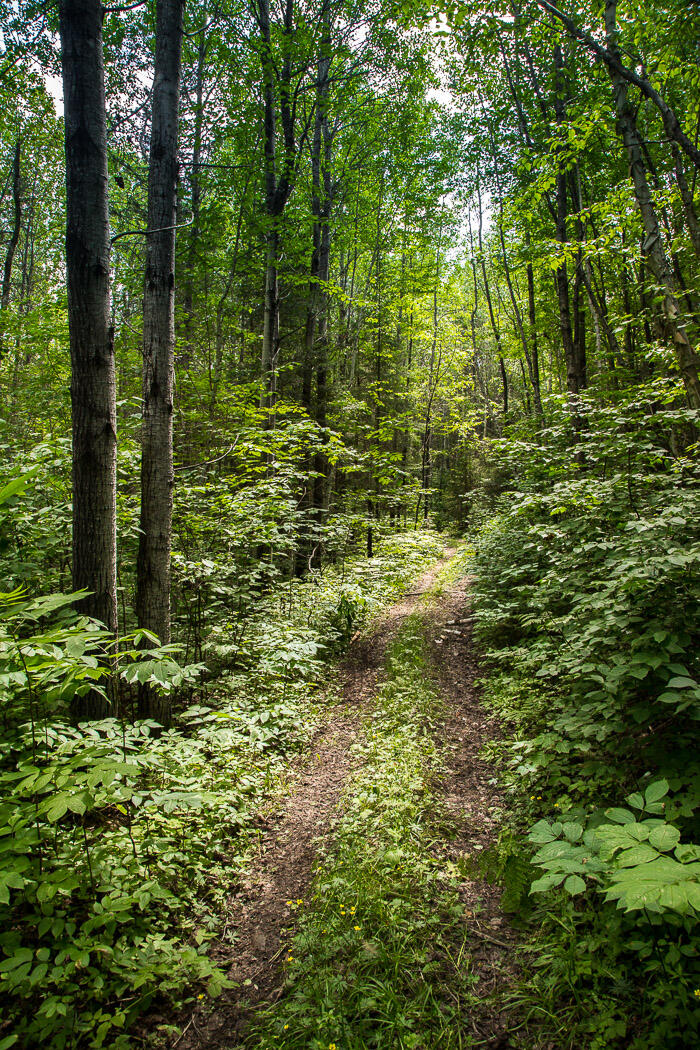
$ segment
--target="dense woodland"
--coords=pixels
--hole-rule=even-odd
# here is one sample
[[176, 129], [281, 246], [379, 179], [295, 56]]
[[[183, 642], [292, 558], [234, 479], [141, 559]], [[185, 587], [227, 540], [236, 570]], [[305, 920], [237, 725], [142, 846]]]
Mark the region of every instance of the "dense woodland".
[[[352, 638], [439, 556], [457, 546], [452, 572], [469, 576], [482, 701], [499, 724], [486, 750], [505, 797], [495, 844], [472, 863], [503, 890], [502, 908], [518, 934], [520, 966], [494, 1000], [507, 1029], [501, 1041], [478, 1041], [467, 1022], [478, 992], [416, 997], [446, 984], [439, 962], [462, 921], [422, 818], [398, 808], [418, 790], [412, 778], [377, 778], [373, 790], [414, 881], [385, 850], [381, 892], [404, 879], [382, 946], [355, 957], [344, 932], [310, 916], [302, 925], [301, 974], [289, 949], [287, 990], [235, 1045], [299, 1048], [452, 1047], [691, 1048], [699, 1037], [700, 783], [696, 728], [700, 712], [700, 515], [698, 477], [700, 294], [700, 7], [692, 0], [495, 0], [454, 0], [438, 6], [406, 0], [159, 0], [103, 7], [97, 0], [3, 0], [0, 43], [0, 789], [0, 1049], [176, 1046], [191, 1003], [217, 998], [230, 984], [211, 947], [236, 938], [222, 921], [227, 896], [254, 853], [259, 819], [322, 724], [327, 687]], [[435, 762], [422, 743], [433, 712], [414, 627], [392, 657], [402, 718], [376, 724], [408, 727], [401, 761]], [[349, 885], [375, 835], [340, 825], [336, 876], [319, 876], [317, 900]], [[434, 971], [406, 947], [436, 937]]]

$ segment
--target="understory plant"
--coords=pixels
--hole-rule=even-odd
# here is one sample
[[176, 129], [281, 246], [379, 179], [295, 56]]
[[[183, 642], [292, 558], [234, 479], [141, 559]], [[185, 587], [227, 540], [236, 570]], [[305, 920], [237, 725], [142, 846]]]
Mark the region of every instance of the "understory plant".
[[686, 1047], [697, 1039], [700, 1000], [697, 937], [700, 908], [700, 768], [696, 748], [700, 703], [700, 492], [694, 431], [698, 414], [679, 406], [678, 391], [669, 381], [656, 380], [604, 404], [582, 399], [574, 419], [563, 405], [537, 439], [503, 442], [499, 467], [506, 465], [507, 489], [479, 534], [476, 561], [476, 633], [490, 660], [485, 694], [511, 730], [507, 741], [490, 749], [501, 760], [515, 809], [514, 830], [528, 830], [529, 848], [513, 845], [532, 864], [529, 902], [523, 901], [523, 918], [542, 926], [535, 953], [550, 960], [548, 970], [534, 962], [535, 979], [523, 1002], [543, 1024], [549, 1023], [542, 1002], [567, 1013], [567, 1046]]
[[[231, 669], [215, 677], [201, 664], [183, 664], [179, 645], [140, 649], [140, 634], [122, 637], [116, 653], [107, 632], [74, 612], [75, 594], [29, 595], [23, 585], [0, 596], [0, 713], [4, 746], [0, 774], [0, 1048], [127, 1047], [133, 1045], [133, 1025], [149, 1011], [196, 996], [217, 995], [227, 981], [207, 954], [211, 938], [220, 935], [225, 896], [244, 869], [256, 840], [260, 815], [280, 795], [290, 758], [304, 748], [322, 715], [323, 693], [333, 682], [328, 660], [345, 649], [351, 635], [441, 549], [437, 538], [430, 533], [384, 540], [375, 562], [355, 558], [296, 584], [292, 593], [263, 595], [250, 614]], [[74, 702], [87, 692], [107, 689], [110, 671], [126, 689], [141, 687], [177, 692], [175, 724], [168, 730], [149, 720], [129, 721], [123, 716], [75, 724]], [[10, 533], [24, 483], [11, 483], [0, 492], [3, 533]]]
[[359, 766], [345, 788], [330, 843], [320, 856], [309, 901], [291, 902], [298, 927], [285, 952], [285, 993], [278, 1004], [266, 1010], [253, 1026], [246, 1044], [257, 1047], [313, 1050], [412, 1047], [463, 1047], [468, 1017], [469, 991], [474, 979], [463, 959], [466, 933], [456, 882], [446, 877], [436, 853], [432, 825], [436, 800], [430, 783], [442, 764], [433, 733], [442, 714], [442, 704], [428, 663], [425, 626], [415, 613], [403, 623], [389, 654], [387, 678], [365, 720], [362, 736], [352, 749]]

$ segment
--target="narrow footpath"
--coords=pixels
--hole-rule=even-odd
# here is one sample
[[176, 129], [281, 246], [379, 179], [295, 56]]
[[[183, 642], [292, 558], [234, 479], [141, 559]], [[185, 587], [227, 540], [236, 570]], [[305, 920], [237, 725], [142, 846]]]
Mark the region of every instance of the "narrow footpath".
[[[240, 1046], [351, 1050], [374, 1047], [509, 1047], [506, 1021], [494, 1003], [513, 966], [514, 935], [500, 909], [500, 890], [479, 876], [479, 857], [497, 841], [500, 798], [493, 768], [479, 756], [482, 747], [498, 730], [479, 704], [468, 601], [468, 581], [452, 579], [452, 549], [365, 633], [355, 638], [341, 670], [340, 697], [314, 739], [307, 763], [291, 774], [287, 802], [264, 831], [256, 861], [229, 904], [226, 926], [237, 933], [233, 947], [221, 948], [217, 961], [233, 983], [213, 1005], [199, 1004], [171, 1045], [174, 1050], [232, 1050]], [[382, 992], [363, 992], [351, 1010], [365, 1015], [357, 1026], [333, 1007], [334, 994], [347, 999], [347, 985], [381, 984], [379, 972], [370, 974], [385, 938], [380, 927], [388, 921], [403, 944], [401, 899], [416, 915], [410, 964], [396, 956], [392, 963], [411, 975], [390, 1009], [382, 1000]], [[381, 781], [397, 755], [402, 755], [393, 780], [407, 777], [404, 792], [409, 818], [390, 808]], [[343, 993], [321, 977], [334, 943]], [[361, 872], [364, 857], [379, 879], [368, 888]], [[336, 908], [329, 896], [328, 885], [345, 887]], [[411, 859], [412, 847], [428, 866], [420, 875]], [[436, 1016], [420, 1025], [430, 1000]], [[325, 1000], [312, 985], [323, 980]], [[436, 945], [424, 943], [434, 928]], [[295, 952], [305, 957], [301, 969], [295, 961]], [[330, 923], [349, 921], [340, 931]], [[353, 948], [352, 937], [364, 939]]]

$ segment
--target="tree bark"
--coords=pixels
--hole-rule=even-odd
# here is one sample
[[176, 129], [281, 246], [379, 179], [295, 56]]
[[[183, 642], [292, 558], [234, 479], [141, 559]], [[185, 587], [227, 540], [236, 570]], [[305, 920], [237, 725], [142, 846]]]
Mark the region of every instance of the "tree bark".
[[[649, 187], [634, 111], [628, 99], [628, 82], [613, 66], [609, 70], [613, 88], [619, 133], [626, 148], [631, 176], [646, 235], [642, 247], [643, 254], [663, 295], [662, 306], [664, 334], [672, 344], [691, 408], [700, 409], [700, 382], [696, 355], [690, 343], [680, 308], [677, 283], [664, 249], [656, 211]], [[608, 49], [613, 56], [618, 54], [616, 18], [616, 0], [606, 0], [605, 19]]]
[[[175, 234], [178, 172], [177, 143], [184, 0], [156, 0], [156, 48], [154, 74], [148, 190], [148, 229], [144, 289], [143, 400], [140, 533], [138, 555], [136, 607], [138, 626], [150, 630], [166, 645], [170, 639], [170, 567], [172, 504], [174, 482], [172, 442], [173, 410], [173, 371], [175, 332]], [[170, 701], [151, 690], [142, 690], [138, 713], [143, 717], [151, 717], [167, 725], [170, 719]]]
[[[332, 163], [333, 135], [329, 120], [330, 92], [329, 78], [331, 65], [331, 27], [330, 2], [324, 0], [321, 12], [322, 25], [321, 50], [317, 70], [317, 118], [321, 140], [320, 164], [318, 174], [318, 287], [317, 336], [315, 350], [316, 380], [316, 421], [322, 432], [321, 440], [325, 445], [325, 430], [327, 423], [328, 391], [328, 339], [330, 299], [328, 289], [330, 274], [331, 229], [330, 223], [333, 192], [331, 167]], [[326, 504], [328, 463], [323, 444], [316, 454], [313, 503], [318, 518], [323, 514]]]
[[[201, 185], [201, 168], [204, 115], [204, 87], [205, 83], [208, 39], [206, 31], [202, 29], [200, 33], [196, 68], [194, 130], [191, 189], [192, 225], [188, 237], [186, 275], [183, 299], [183, 323], [182, 330], [184, 346], [178, 352], [178, 363], [184, 370], [190, 367], [193, 350], [193, 336], [195, 309], [195, 271], [199, 246], [202, 192]], [[200, 18], [206, 26], [208, 15], [207, 4], [205, 3]]]
[[13, 224], [3, 270], [2, 289], [0, 295], [0, 359], [4, 351], [4, 324], [10, 301], [12, 268], [21, 230], [22, 214], [21, 181], [21, 140], [18, 133], [13, 158], [13, 173], [12, 182], [13, 204]]
[[534, 278], [534, 272], [532, 263], [528, 261], [527, 267], [528, 301], [528, 315], [530, 335], [531, 356], [528, 360], [528, 366], [533, 393], [534, 406], [536, 414], [541, 417], [543, 413], [541, 397], [541, 385], [539, 363], [539, 354], [536, 325], [536, 308]]
[[273, 425], [273, 411], [276, 400], [277, 362], [279, 347], [279, 314], [278, 269], [280, 220], [292, 191], [296, 173], [297, 147], [295, 130], [297, 105], [292, 86], [293, 71], [291, 39], [294, 27], [294, 0], [284, 0], [282, 30], [285, 40], [281, 65], [279, 72], [279, 106], [283, 148], [281, 170], [277, 175], [277, 103], [275, 87], [276, 67], [272, 50], [269, 0], [256, 0], [254, 10], [260, 34], [261, 46], [261, 73], [264, 108], [263, 124], [265, 209], [267, 224], [263, 331], [261, 353], [261, 407], [270, 409], [269, 426]]
[[[90, 592], [78, 604], [79, 611], [104, 623], [110, 632], [117, 633], [116, 564], [116, 393], [113, 331], [110, 316], [110, 250], [106, 126], [102, 38], [102, 7], [99, 0], [62, 0], [59, 6], [63, 80], [66, 165], [66, 263], [71, 362], [73, 535], [72, 540], [72, 580], [74, 589]], [[79, 706], [79, 716], [101, 717], [109, 712], [109, 704], [94, 691]]]
[[[585, 385], [585, 380], [581, 376], [577, 352], [573, 335], [569, 291], [568, 268], [564, 259], [555, 271], [555, 283], [558, 301], [560, 337], [564, 353], [567, 381], [567, 388], [570, 394], [576, 396]], [[563, 160], [559, 157], [557, 166], [556, 185], [556, 239], [563, 248], [568, 242], [567, 220], [568, 216], [567, 175]], [[555, 71], [554, 92], [554, 107], [557, 126], [561, 132], [565, 121], [566, 111], [563, 80], [564, 66], [563, 54], [560, 46], [556, 45], [554, 51], [554, 67]], [[557, 152], [562, 151], [559, 145]]]
[[700, 225], [695, 207], [692, 191], [687, 181], [679, 148], [674, 142], [672, 148], [677, 184], [679, 188], [683, 209], [684, 217], [696, 258], [700, 259]]
[[[613, 80], [623, 84], [626, 91], [629, 84], [636, 86], [644, 96], [654, 103], [660, 113], [665, 131], [670, 141], [675, 141], [686, 154], [693, 163], [696, 169], [700, 170], [700, 150], [683, 131], [675, 113], [645, 76], [641, 76], [623, 64], [616, 38], [607, 37], [608, 48], [604, 48], [592, 37], [578, 26], [567, 16], [547, 0], [537, 0], [538, 5], [555, 17], [562, 23], [573, 38], [582, 42], [599, 58], [605, 63]], [[608, 23], [606, 6], [606, 33]]]

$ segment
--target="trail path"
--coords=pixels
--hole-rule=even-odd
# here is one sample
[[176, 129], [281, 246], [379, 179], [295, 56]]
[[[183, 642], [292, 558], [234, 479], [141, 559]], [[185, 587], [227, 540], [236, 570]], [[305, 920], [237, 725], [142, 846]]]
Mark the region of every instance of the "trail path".
[[[425, 617], [433, 626], [433, 659], [449, 714], [440, 734], [448, 747], [447, 770], [441, 793], [457, 835], [444, 844], [444, 856], [455, 863], [467, 857], [474, 860], [498, 840], [498, 813], [503, 807], [494, 768], [479, 755], [484, 745], [499, 735], [498, 725], [482, 706], [475, 683], [479, 673], [472, 635], [472, 621], [469, 604], [469, 581], [463, 579], [454, 584], [427, 608]], [[515, 1045], [508, 1041], [509, 1017], [497, 1007], [498, 992], [511, 982], [516, 965], [513, 952], [517, 936], [501, 910], [501, 890], [482, 877], [465, 877], [459, 888], [468, 930], [469, 958], [467, 962], [476, 978], [474, 993], [480, 1003], [469, 1013], [472, 1030], [477, 1044], [492, 1050]]]
[[410, 591], [383, 614], [370, 631], [355, 638], [341, 671], [341, 702], [331, 711], [310, 745], [311, 760], [291, 777], [293, 785], [281, 812], [261, 839], [259, 855], [230, 904], [225, 926], [236, 931], [234, 946], [221, 945], [212, 955], [236, 986], [224, 992], [210, 1015], [205, 1004], [199, 1005], [172, 1046], [178, 1050], [234, 1050], [256, 1005], [273, 1001], [282, 993], [282, 968], [279, 961], [285, 947], [285, 934], [293, 924], [293, 908], [287, 902], [305, 898], [310, 883], [318, 839], [326, 833], [344, 784], [352, 768], [348, 747], [359, 732], [363, 708], [374, 694], [383, 671], [386, 648], [403, 620], [413, 612], [422, 596], [429, 592], [440, 570], [455, 552], [447, 549], [445, 557], [413, 583]]

